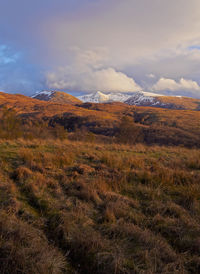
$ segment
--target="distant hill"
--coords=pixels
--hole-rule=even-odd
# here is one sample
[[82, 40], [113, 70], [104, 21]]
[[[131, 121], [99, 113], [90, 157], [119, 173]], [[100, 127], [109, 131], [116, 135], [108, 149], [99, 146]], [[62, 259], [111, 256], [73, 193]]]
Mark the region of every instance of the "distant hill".
[[132, 96], [125, 101], [126, 104], [140, 106], [145, 106], [161, 108], [175, 109], [190, 110], [200, 110], [200, 100], [192, 98], [179, 96], [164, 96], [162, 95], [145, 92], [137, 92]]
[[67, 93], [58, 91], [40, 91], [42, 92], [38, 92], [32, 96], [31, 96], [32, 98], [44, 101], [48, 101], [56, 103], [67, 104], [74, 104], [81, 103], [81, 100]]

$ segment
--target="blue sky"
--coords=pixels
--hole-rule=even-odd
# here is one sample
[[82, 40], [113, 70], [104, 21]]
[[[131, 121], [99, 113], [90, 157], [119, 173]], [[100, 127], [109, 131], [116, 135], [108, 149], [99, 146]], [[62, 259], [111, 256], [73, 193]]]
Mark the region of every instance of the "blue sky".
[[185, 95], [200, 98], [200, 0], [178, 0], [174, 1], [146, 0], [57, 0], [20, 0], [16, 1], [6, 0], [0, 0], [0, 90], [11, 93], [21, 93], [29, 95], [40, 90], [63, 90], [75, 94], [91, 92], [99, 90], [106, 92], [112, 91], [131, 92], [142, 90], [174, 95]]

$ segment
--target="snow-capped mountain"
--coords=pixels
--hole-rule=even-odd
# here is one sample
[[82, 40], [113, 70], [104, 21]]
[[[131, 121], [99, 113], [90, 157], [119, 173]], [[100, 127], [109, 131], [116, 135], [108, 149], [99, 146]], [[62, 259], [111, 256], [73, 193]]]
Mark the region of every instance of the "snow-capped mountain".
[[37, 92], [32, 96], [31, 96], [32, 98], [44, 101], [48, 101], [61, 104], [77, 104], [82, 102], [77, 98], [76, 97], [69, 94], [65, 92], [57, 91], [39, 91], [41, 92]]
[[188, 101], [189, 99], [178, 96], [166, 96], [159, 94], [148, 92], [141, 91], [137, 92], [127, 93], [122, 92], [122, 93], [118, 92], [104, 93], [99, 91], [94, 93], [87, 94], [77, 97], [75, 97], [69, 94], [64, 92], [54, 91], [40, 91], [31, 97], [39, 100], [48, 101], [61, 104], [79, 104], [82, 102], [98, 103], [121, 102], [128, 104], [128, 105], [143, 106], [155, 107], [173, 109], [184, 109], [186, 108], [183, 101]]
[[99, 103], [118, 102], [122, 102], [128, 104], [128, 105], [143, 106], [155, 107], [173, 109], [185, 109], [184, 105], [183, 107], [182, 97], [178, 96], [165, 96], [161, 94], [154, 93], [141, 91], [137, 92], [128, 93], [124, 93], [114, 92], [106, 94], [102, 92], [98, 91], [98, 92], [88, 94], [81, 96], [77, 98], [84, 102]]
[[180, 96], [165, 96], [161, 94], [158, 94], [146, 92], [137, 92], [124, 102], [125, 103], [129, 105], [144, 106], [154, 107], [172, 109], [186, 109], [184, 102], [186, 103], [188, 101], [189, 103], [190, 98], [184, 98]]
[[164, 95], [158, 94], [147, 92], [137, 92], [135, 93], [124, 102], [130, 105], [143, 106], [155, 106], [163, 104], [159, 101], [158, 97], [162, 96]]
[[115, 101], [120, 102], [124, 102], [129, 98], [130, 98], [132, 94], [128, 93], [124, 93], [114, 92], [106, 94], [99, 91], [97, 92], [88, 94], [80, 96], [77, 98], [84, 102], [100, 103], [113, 102]]
[[108, 102], [109, 100], [109, 95], [105, 94], [101, 92], [96, 92], [94, 93], [86, 94], [78, 97], [78, 99], [84, 102], [100, 103]]

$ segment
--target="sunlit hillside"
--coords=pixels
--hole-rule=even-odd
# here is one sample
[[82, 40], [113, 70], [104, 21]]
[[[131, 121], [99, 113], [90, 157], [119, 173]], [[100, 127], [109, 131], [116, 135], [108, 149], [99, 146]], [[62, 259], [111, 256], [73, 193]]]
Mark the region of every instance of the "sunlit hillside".
[[200, 110], [200, 100], [198, 99], [191, 98], [187, 97], [177, 96], [179, 97], [171, 96], [161, 96], [160, 98], [159, 96], [159, 101], [166, 104], [171, 104], [177, 107], [177, 108], [189, 110]]
[[65, 104], [74, 104], [81, 103], [81, 101], [77, 98], [76, 97], [69, 94], [65, 92], [57, 91], [41, 91], [43, 92], [38, 92], [34, 95], [31, 97], [37, 99], [44, 101], [47, 101], [56, 103]]
[[148, 144], [181, 145], [189, 147], [199, 147], [200, 141], [200, 111], [182, 110], [172, 110], [159, 108], [141, 107], [131, 106], [121, 103], [108, 103], [104, 104], [84, 103], [85, 104], [80, 103], [75, 105], [69, 104], [62, 104], [42, 101], [21, 95], [13, 95], [2, 93], [0, 95], [0, 106], [5, 108], [14, 110], [17, 116], [22, 122], [22, 127], [26, 127], [26, 131], [34, 131], [34, 126], [37, 125], [42, 127], [44, 124], [48, 129], [52, 129], [57, 126], [61, 126], [70, 133], [83, 129], [93, 134], [98, 138], [106, 138], [108, 142], [116, 141], [121, 121], [125, 117], [129, 119], [136, 131], [140, 130], [140, 136], [139, 141], [143, 140], [143, 142]]
[[73, 274], [97, 273], [101, 274], [164, 273], [200, 273], [200, 193], [199, 189], [200, 173], [200, 111], [174, 110], [131, 106], [121, 103], [100, 104], [80, 103], [76, 105], [47, 102], [19, 95], [10, 95], [1, 93], [0, 100], [0, 253], [0, 273], [7, 274], [29, 273], [54, 274], [68, 273]]

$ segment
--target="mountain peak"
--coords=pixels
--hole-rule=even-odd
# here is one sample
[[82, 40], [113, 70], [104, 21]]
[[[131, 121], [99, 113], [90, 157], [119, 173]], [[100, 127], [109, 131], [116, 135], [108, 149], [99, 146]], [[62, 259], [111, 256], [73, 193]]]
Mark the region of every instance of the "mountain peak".
[[59, 91], [39, 91], [41, 92], [37, 92], [32, 96], [31, 96], [32, 98], [44, 101], [50, 101], [55, 103], [68, 104], [77, 104], [82, 102], [77, 98], [67, 93]]
[[123, 102], [125, 101], [131, 96], [130, 93], [123, 93], [118, 92], [104, 93], [100, 91], [97, 91], [97, 92], [86, 94], [78, 97], [81, 101], [85, 102], [98, 103], [104, 103], [117, 101], [118, 102]]

